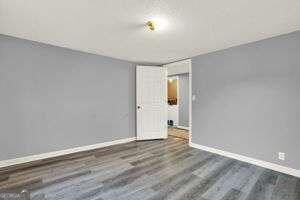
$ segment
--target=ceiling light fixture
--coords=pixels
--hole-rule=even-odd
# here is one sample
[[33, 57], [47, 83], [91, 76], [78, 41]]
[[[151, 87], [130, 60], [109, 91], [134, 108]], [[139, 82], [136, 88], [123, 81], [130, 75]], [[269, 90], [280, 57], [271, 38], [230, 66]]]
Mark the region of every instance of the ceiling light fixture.
[[168, 24], [166, 20], [164, 18], [160, 17], [153, 17], [152, 19], [146, 22], [146, 25], [149, 30], [154, 31], [160, 31], [164, 30], [167, 26]]
[[147, 27], [152, 31], [156, 30], [155, 29], [155, 25], [153, 21], [148, 21], [146, 24]]

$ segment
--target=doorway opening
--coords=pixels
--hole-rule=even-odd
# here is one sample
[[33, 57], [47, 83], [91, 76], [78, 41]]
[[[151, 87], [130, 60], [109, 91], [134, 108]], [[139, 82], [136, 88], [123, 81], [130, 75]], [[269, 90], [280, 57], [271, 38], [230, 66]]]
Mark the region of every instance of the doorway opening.
[[169, 136], [182, 138], [191, 140], [191, 127], [192, 109], [191, 105], [192, 93], [191, 88], [192, 84], [191, 75], [191, 60], [185, 60], [183, 61], [177, 62], [161, 66], [137, 66], [136, 71], [136, 98], [137, 106], [136, 104], [137, 130], [137, 140], [142, 140], [165, 139]]
[[176, 137], [188, 140], [190, 139], [191, 113], [191, 99], [190, 101], [191, 95], [191, 79], [191, 63], [189, 59], [184, 61], [177, 62], [166, 65], [168, 76], [167, 81], [167, 85], [168, 117], [168, 136]]

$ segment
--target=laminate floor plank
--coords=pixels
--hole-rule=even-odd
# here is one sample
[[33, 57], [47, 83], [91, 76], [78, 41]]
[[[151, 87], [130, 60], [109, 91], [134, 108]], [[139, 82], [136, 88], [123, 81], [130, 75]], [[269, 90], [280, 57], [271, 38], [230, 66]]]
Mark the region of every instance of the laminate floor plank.
[[165, 140], [138, 141], [62, 156], [0, 169], [0, 194], [9, 193], [19, 193], [25, 189], [29, 191], [32, 200], [300, 200], [300, 179], [287, 175], [221, 156], [189, 147], [186, 140], [171, 137]]

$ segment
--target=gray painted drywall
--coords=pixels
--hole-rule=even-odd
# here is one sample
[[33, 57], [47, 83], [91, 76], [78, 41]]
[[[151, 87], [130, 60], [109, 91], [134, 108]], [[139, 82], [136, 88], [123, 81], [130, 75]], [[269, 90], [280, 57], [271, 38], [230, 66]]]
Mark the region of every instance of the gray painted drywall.
[[0, 160], [8, 159], [93, 144], [131, 137], [135, 137], [135, 67], [132, 63], [57, 47], [0, 35], [0, 134]]
[[[198, 56], [192, 59], [192, 90], [197, 99], [193, 102], [192, 125], [192, 142], [202, 145], [223, 150], [282, 165], [300, 170], [300, 159], [299, 155], [300, 149], [300, 37], [300, 31], [273, 38], [204, 55]], [[278, 151], [286, 153], [286, 161], [278, 161]]]
[[178, 74], [179, 92], [179, 126], [189, 127], [189, 74], [185, 73], [186, 74]]

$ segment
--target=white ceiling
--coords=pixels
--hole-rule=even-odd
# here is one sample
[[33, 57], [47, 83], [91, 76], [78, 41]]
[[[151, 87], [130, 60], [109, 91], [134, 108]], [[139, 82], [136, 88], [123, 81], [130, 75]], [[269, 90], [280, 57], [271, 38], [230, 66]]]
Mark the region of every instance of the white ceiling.
[[[294, 31], [300, 29], [300, 0], [0, 0], [0, 33], [83, 51], [141, 63], [166, 63], [254, 41]], [[157, 16], [167, 21], [168, 25], [163, 31], [151, 32], [145, 29], [144, 23], [148, 20]]]

